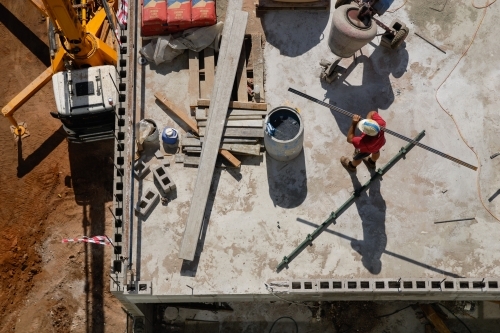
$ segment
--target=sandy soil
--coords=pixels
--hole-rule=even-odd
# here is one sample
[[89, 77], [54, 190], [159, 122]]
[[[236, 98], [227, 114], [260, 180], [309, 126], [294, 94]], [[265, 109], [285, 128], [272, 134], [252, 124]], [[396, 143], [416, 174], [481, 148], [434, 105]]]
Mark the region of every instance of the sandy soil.
[[[112, 248], [98, 245], [62, 244], [61, 239], [65, 237], [89, 236], [107, 234], [112, 235], [110, 206], [112, 198], [112, 142], [83, 145], [68, 145], [60, 122], [50, 117], [49, 112], [55, 110], [52, 88], [50, 82], [15, 114], [17, 120], [27, 122], [31, 136], [17, 143], [13, 140], [7, 119], [0, 117], [0, 138], [2, 157], [0, 161], [0, 222], [2, 229], [0, 236], [0, 332], [124, 332], [126, 328], [126, 315], [121, 309], [120, 304], [109, 292], [109, 265]], [[10, 0], [0, 0], [0, 67], [3, 73], [0, 83], [0, 108], [4, 105], [45, 69], [50, 62], [47, 44], [46, 24], [41, 15], [28, 1]]]

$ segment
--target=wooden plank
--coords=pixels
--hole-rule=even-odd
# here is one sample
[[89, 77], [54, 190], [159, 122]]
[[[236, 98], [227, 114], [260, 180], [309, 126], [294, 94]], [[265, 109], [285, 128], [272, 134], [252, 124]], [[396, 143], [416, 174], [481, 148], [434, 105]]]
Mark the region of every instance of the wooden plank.
[[267, 111], [252, 110], [236, 109], [229, 109], [228, 115], [230, 116], [234, 116], [259, 115], [263, 116], [267, 115]]
[[238, 66], [236, 77], [237, 93], [237, 100], [241, 102], [248, 102], [247, 82], [246, 61], [246, 56], [245, 43], [243, 43], [239, 61]]
[[254, 145], [234, 144], [224, 144], [223, 143], [222, 148], [226, 149], [231, 152], [249, 155], [254, 155], [259, 156], [260, 154], [260, 145]]
[[186, 113], [182, 112], [180, 108], [168, 100], [162, 93], [157, 92], [154, 94], [161, 104], [162, 104], [178, 118], [186, 125], [190, 128], [189, 129], [198, 134], [199, 134], [198, 129], [198, 125], [197, 127], [196, 121], [189, 117]]
[[[242, 137], [263, 138], [264, 136], [264, 130], [261, 128], [224, 128], [223, 136], [228, 137]], [[206, 132], [206, 127], [200, 127], [199, 130], [199, 135], [201, 136], [205, 136]]]
[[197, 104], [197, 100], [200, 96], [199, 72], [199, 53], [191, 50], [189, 50], [189, 82], [188, 89], [189, 95], [190, 107], [194, 108]]
[[207, 120], [207, 109], [199, 108], [197, 108], [195, 112], [195, 116], [196, 120]]
[[205, 77], [205, 89], [206, 93], [200, 97], [209, 99], [211, 98], [214, 84], [215, 70], [215, 66], [214, 49], [210, 48], [204, 49], [204, 55]]
[[219, 152], [222, 156], [226, 158], [234, 167], [239, 167], [241, 166], [241, 162], [232, 155], [228, 150], [224, 149], [220, 149]]
[[426, 317], [431, 323], [434, 327], [437, 332], [440, 333], [451, 333], [451, 332], [442, 320], [434, 310], [431, 304], [420, 304], [420, 307], [424, 313]]
[[[228, 36], [225, 56], [218, 64], [218, 68], [216, 78], [216, 84], [217, 90], [212, 99], [210, 105], [211, 110], [209, 128], [203, 148], [194, 189], [184, 233], [179, 252], [179, 258], [190, 261], [194, 260], [197, 245], [200, 234], [209, 193], [215, 167], [216, 159], [224, 129], [224, 124], [231, 95], [232, 85], [226, 84], [228, 82], [234, 82], [240, 53], [243, 42], [248, 18], [248, 13], [240, 10], [235, 10], [233, 16], [233, 21], [231, 26], [225, 25], [223, 29], [230, 31], [224, 34]], [[220, 153], [225, 156], [225, 150]]]
[[[229, 103], [229, 108], [240, 109], [244, 109], [257, 110], [266, 111], [267, 109], [267, 104], [265, 103], [243, 102], [237, 101], [233, 101]], [[206, 107], [210, 105], [210, 100], [206, 99], [198, 99], [197, 106], [202, 106]]]
[[184, 156], [184, 160], [183, 161], [184, 165], [199, 165], [200, 157], [198, 156], [186, 156], [188, 155]]
[[230, 116], [227, 118], [225, 119], [230, 120], [261, 120], [265, 119], [263, 117], [259, 115], [255, 116], [247, 115], [249, 116]]
[[201, 145], [200, 147], [183, 147], [183, 151], [187, 153], [201, 153], [202, 147], [201, 149]]
[[262, 38], [261, 34], [252, 34], [251, 39], [252, 43], [251, 56], [252, 56], [253, 76], [254, 90], [255, 86], [259, 86], [260, 90], [259, 94], [254, 94], [255, 101], [260, 103], [265, 102], [264, 79], [264, 62], [262, 46]]
[[[247, 144], [257, 144], [259, 140], [258, 139], [250, 138], [239, 138], [223, 137], [222, 139], [222, 143], [228, 143]], [[204, 137], [200, 137], [200, 141], [203, 146]]]
[[[227, 120], [225, 124], [226, 127], [252, 127], [263, 128], [263, 120], [261, 117], [259, 121], [259, 119], [247, 120], [246, 119], [242, 120]], [[201, 121], [197, 123], [199, 127], [206, 127], [207, 125], [207, 121]]]
[[201, 147], [201, 143], [200, 139], [196, 138], [189, 138], [183, 137], [181, 140], [181, 145], [184, 147], [188, 146]]

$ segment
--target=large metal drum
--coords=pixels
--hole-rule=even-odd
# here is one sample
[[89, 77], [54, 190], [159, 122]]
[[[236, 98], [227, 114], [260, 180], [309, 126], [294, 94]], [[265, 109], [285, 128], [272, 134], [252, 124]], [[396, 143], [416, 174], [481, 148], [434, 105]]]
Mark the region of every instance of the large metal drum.
[[274, 109], [266, 116], [265, 121], [266, 127], [268, 123], [275, 129], [273, 135], [267, 132], [264, 134], [264, 145], [269, 156], [278, 161], [290, 161], [299, 155], [303, 147], [303, 143], [304, 127], [299, 113], [290, 107], [282, 106]]
[[347, 58], [351, 56], [374, 38], [377, 32], [377, 25], [371, 20], [369, 21], [368, 26], [361, 21], [357, 19], [357, 15], [359, 8], [358, 6], [348, 5], [339, 6], [333, 13], [332, 18], [332, 23], [329, 37], [328, 44], [332, 52], [336, 55], [343, 58]]

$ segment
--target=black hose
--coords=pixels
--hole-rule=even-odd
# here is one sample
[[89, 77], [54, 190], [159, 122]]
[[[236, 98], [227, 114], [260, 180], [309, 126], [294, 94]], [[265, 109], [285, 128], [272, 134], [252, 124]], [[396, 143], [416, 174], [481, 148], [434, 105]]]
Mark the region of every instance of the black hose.
[[270, 329], [269, 333], [271, 333], [274, 327], [274, 326], [279, 320], [284, 319], [289, 319], [293, 321], [295, 325], [296, 331], [296, 333], [300, 332], [299, 331], [298, 329], [298, 325], [297, 322], [291, 317], [287, 316], [283, 316], [279, 318], [274, 321]]

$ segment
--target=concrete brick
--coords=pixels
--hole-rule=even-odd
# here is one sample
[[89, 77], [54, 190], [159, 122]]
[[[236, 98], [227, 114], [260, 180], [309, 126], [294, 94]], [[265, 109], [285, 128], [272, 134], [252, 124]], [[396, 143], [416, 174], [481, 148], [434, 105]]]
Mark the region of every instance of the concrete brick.
[[164, 196], [168, 193], [176, 189], [176, 185], [173, 181], [165, 166], [163, 165], [157, 165], [153, 167], [154, 180], [156, 185], [159, 189], [162, 195]]
[[402, 279], [397, 278], [399, 279], [374, 279], [373, 282], [373, 291], [377, 293], [380, 292], [386, 293], [389, 292], [402, 292]]
[[134, 172], [134, 176], [139, 179], [143, 178], [150, 170], [150, 169], [149, 165], [145, 165], [143, 161], [141, 160], [137, 160], [134, 164], [133, 170]]
[[430, 289], [428, 279], [427, 279], [421, 278], [423, 279], [402, 279], [401, 282], [401, 288], [403, 292], [422, 293], [428, 293]]
[[347, 293], [352, 292], [357, 292], [370, 293], [374, 291], [374, 286], [373, 279], [348, 279], [344, 281], [344, 284], [345, 290]]
[[458, 289], [458, 284], [456, 280], [454, 279], [429, 279], [429, 283], [428, 283], [430, 291], [432, 292], [436, 292], [437, 291], [449, 293], [450, 292], [456, 292]]
[[458, 291], [460, 292], [475, 293], [481, 293], [486, 292], [487, 288], [486, 289], [487, 286], [486, 279], [476, 278], [459, 278], [461, 279], [456, 279], [458, 286]]
[[289, 292], [300, 293], [307, 293], [311, 292], [313, 293], [317, 293], [318, 289], [318, 285], [317, 280], [311, 279], [309, 280], [291, 280], [289, 287]]
[[159, 200], [159, 194], [151, 190], [146, 190], [143, 195], [139, 200], [137, 204], [135, 209], [140, 216], [144, 217], [148, 215], [154, 207]]

